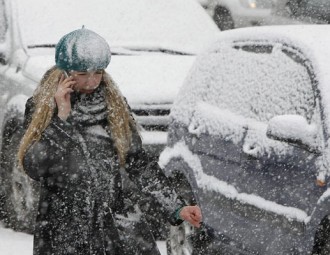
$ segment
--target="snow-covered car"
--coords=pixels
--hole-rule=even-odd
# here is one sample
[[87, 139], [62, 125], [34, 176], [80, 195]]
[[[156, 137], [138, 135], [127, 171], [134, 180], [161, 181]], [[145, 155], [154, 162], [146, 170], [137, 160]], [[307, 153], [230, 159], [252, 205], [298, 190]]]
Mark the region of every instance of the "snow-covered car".
[[253, 26], [260, 25], [264, 25], [266, 19], [270, 16], [272, 4], [272, 0], [197, 0], [206, 10], [221, 30], [226, 30], [241, 27]]
[[11, 226], [21, 230], [33, 228], [33, 212], [36, 196], [30, 179], [15, 167], [15, 154], [22, 132], [22, 123], [26, 101], [32, 94], [45, 71], [55, 64], [55, 45], [63, 35], [83, 26], [98, 33], [108, 41], [112, 52], [111, 62], [107, 70], [116, 82], [129, 103], [137, 121], [141, 126], [141, 134], [145, 148], [156, 155], [158, 150], [164, 147], [166, 140], [168, 120], [171, 105], [182, 83], [198, 52], [219, 33], [218, 28], [200, 5], [192, 0], [141, 0], [137, 1], [133, 0], [75, 0], [71, 1], [63, 0], [52, 1], [34, 0], [0, 0], [0, 122], [1, 128], [0, 143], [1, 147], [0, 190], [2, 195], [2, 211], [6, 212]]
[[160, 163], [169, 178], [175, 181], [177, 186], [185, 196], [187, 203], [201, 205], [205, 227], [202, 231], [196, 231], [187, 225], [180, 226], [173, 231], [168, 242], [171, 254], [189, 254], [192, 250], [197, 254], [311, 254], [311, 249], [322, 249], [322, 244], [329, 243], [330, 190], [329, 186], [330, 162], [330, 81], [329, 63], [330, 26], [324, 25], [293, 25], [243, 28], [222, 32], [217, 41], [198, 57], [192, 67], [173, 105], [170, 116], [171, 120], [168, 144], [160, 156]]
[[274, 4], [271, 12], [273, 17], [278, 23], [285, 24], [309, 24], [307, 23], [316, 24], [330, 24], [330, 1], [326, 0], [277, 0]]

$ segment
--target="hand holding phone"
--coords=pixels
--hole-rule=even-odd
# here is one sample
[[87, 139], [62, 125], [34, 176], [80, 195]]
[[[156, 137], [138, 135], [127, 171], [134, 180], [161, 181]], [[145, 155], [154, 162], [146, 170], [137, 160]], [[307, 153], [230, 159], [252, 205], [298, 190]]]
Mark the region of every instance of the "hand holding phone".
[[74, 90], [73, 89], [74, 84], [77, 82], [73, 80], [73, 79], [69, 77], [68, 73], [65, 71], [63, 71], [63, 74], [60, 79], [58, 85], [57, 90], [54, 96], [55, 97], [55, 101], [57, 105], [58, 109], [58, 115], [61, 119], [66, 120], [70, 113], [71, 109], [71, 102], [70, 97], [71, 99], [71, 94]]
[[[65, 79], [72, 77], [68, 75], [70, 74], [67, 73], [67, 71], [63, 70], [63, 73], [65, 77]], [[71, 84], [70, 88], [74, 89], [73, 88], [73, 84]]]

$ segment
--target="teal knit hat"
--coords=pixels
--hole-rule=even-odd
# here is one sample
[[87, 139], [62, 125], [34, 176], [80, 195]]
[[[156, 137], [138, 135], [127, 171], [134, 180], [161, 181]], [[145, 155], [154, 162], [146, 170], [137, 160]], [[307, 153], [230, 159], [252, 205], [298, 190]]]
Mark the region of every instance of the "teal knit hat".
[[88, 29], [82, 28], [71, 32], [63, 36], [57, 44], [56, 47], [55, 58], [56, 66], [64, 70], [84, 71], [105, 69], [110, 62], [111, 54], [110, 48], [106, 40], [94, 32]]

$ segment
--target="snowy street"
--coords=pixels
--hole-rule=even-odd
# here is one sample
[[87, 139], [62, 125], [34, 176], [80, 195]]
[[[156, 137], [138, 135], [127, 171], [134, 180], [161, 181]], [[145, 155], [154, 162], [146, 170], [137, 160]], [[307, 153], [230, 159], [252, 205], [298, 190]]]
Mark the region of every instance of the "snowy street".
[[14, 232], [13, 230], [7, 229], [0, 227], [0, 254], [5, 255], [32, 255], [33, 240], [33, 236], [24, 233]]
[[[13, 230], [3, 228], [0, 224], [0, 254], [3, 255], [32, 255], [33, 243], [33, 237], [34, 236], [23, 233], [18, 232], [14, 232]], [[158, 241], [157, 243], [161, 253], [161, 255], [166, 255], [166, 249], [165, 242], [161, 241]]]

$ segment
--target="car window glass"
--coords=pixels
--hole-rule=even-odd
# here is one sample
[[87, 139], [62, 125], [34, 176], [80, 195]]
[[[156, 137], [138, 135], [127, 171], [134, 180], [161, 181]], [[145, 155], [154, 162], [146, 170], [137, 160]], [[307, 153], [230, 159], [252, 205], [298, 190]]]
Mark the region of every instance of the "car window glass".
[[330, 1], [326, 0], [291, 0], [287, 2], [287, 7], [293, 17], [301, 20], [305, 20], [308, 22], [313, 22], [320, 23], [329, 22], [330, 20]]
[[264, 1], [259, 1], [257, 4], [258, 8], [263, 9], [267, 9], [272, 7], [272, 0], [262, 0]]
[[184, 93], [180, 93], [171, 114], [175, 118], [184, 123], [189, 123], [194, 111], [196, 103], [202, 101], [222, 109], [226, 109], [241, 116], [254, 119], [258, 121], [266, 122], [273, 117], [277, 115], [290, 114], [295, 114], [303, 116], [310, 122], [313, 116], [315, 105], [315, 100], [310, 71], [304, 66], [305, 60], [301, 57], [293, 58], [300, 53], [291, 50], [292, 54], [288, 54], [289, 46], [284, 50], [282, 46], [265, 45], [254, 48], [255, 42], [250, 46], [246, 43], [240, 46], [223, 45], [214, 50], [201, 55], [196, 63], [191, 70], [181, 91], [187, 91]]
[[320, 9], [329, 7], [329, 1], [327, 0], [311, 0], [307, 1], [304, 2], [306, 2], [306, 6], [315, 7], [319, 8]]
[[214, 60], [208, 62], [212, 65], [209, 67], [212, 79], [205, 83], [210, 88], [204, 92], [204, 101], [211, 102], [221, 108], [225, 108], [243, 116], [261, 121], [266, 121], [277, 115], [288, 114], [296, 114], [301, 115], [310, 120], [312, 116], [315, 102], [312, 87], [311, 79], [306, 67], [299, 63], [290, 56], [282, 51], [281, 47], [272, 47], [272, 52], [268, 46], [253, 49], [253, 47], [228, 48], [228, 51], [215, 52], [209, 56]]
[[5, 15], [4, 1], [2, 0], [0, 0], [0, 44], [2, 41], [3, 43], [5, 39], [5, 35], [7, 28], [7, 21]]

